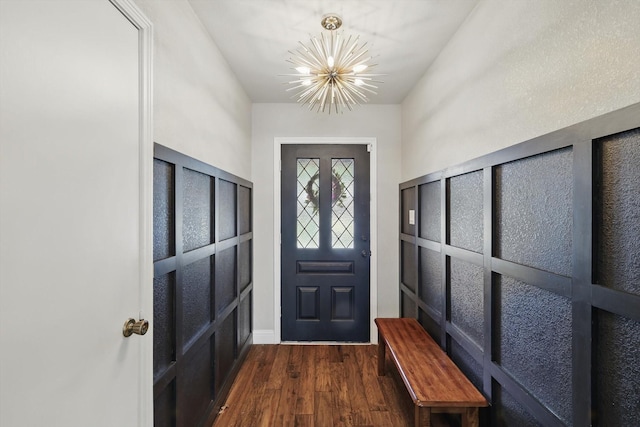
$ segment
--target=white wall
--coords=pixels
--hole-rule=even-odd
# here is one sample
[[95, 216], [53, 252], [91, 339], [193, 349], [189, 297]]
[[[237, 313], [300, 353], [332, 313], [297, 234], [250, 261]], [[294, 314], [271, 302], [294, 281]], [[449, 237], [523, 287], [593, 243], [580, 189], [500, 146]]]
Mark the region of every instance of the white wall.
[[154, 24], [154, 141], [246, 179], [251, 179], [251, 102], [225, 60], [186, 0], [134, 0]]
[[397, 238], [398, 210], [398, 185], [400, 181], [400, 142], [401, 110], [399, 105], [364, 105], [342, 115], [318, 114], [296, 104], [254, 104], [252, 124], [252, 155], [253, 159], [252, 174], [254, 185], [254, 291], [254, 327], [259, 336], [254, 337], [254, 341], [269, 341], [267, 335], [260, 335], [268, 331], [278, 337], [280, 331], [274, 331], [274, 290], [279, 291], [279, 284], [274, 284], [274, 203], [279, 203], [274, 197], [274, 137], [375, 137], [377, 145], [377, 177], [378, 251], [372, 248], [373, 256], [377, 257], [378, 269], [377, 273], [378, 283], [378, 317], [393, 317], [398, 315], [398, 242]]
[[566, 1], [550, 0], [521, 1], [487, 0], [479, 3], [421, 80], [402, 104], [402, 182], [497, 150], [640, 101], [640, 0], [603, 1], [589, 0]]

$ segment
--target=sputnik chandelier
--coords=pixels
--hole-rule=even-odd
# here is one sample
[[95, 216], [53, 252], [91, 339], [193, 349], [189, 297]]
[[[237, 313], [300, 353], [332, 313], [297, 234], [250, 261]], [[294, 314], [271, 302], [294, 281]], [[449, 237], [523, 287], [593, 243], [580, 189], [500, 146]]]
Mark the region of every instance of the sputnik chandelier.
[[372, 58], [365, 47], [366, 43], [359, 45], [359, 36], [346, 38], [336, 31], [342, 24], [341, 18], [335, 14], [326, 14], [321, 21], [322, 27], [329, 31], [329, 36], [321, 33], [320, 38], [310, 37], [311, 45], [307, 47], [301, 41], [302, 50], [288, 51], [293, 56], [287, 61], [293, 64], [297, 74], [286, 74], [297, 78], [289, 82], [290, 87], [287, 91], [299, 91], [292, 97], [297, 97], [297, 103], [308, 104], [310, 110], [316, 109], [317, 112], [342, 113], [345, 107], [352, 111], [352, 106], [368, 102], [367, 94], [376, 94], [377, 86], [370, 83], [382, 83], [372, 78], [380, 74], [362, 73], [375, 65], [367, 64]]

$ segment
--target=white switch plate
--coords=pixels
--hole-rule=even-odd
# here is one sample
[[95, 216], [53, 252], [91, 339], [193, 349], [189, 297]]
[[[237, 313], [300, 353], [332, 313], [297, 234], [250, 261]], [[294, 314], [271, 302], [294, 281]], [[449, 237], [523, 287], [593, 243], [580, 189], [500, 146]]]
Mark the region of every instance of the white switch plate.
[[415, 225], [415, 210], [411, 210], [413, 209], [409, 210], [409, 225]]

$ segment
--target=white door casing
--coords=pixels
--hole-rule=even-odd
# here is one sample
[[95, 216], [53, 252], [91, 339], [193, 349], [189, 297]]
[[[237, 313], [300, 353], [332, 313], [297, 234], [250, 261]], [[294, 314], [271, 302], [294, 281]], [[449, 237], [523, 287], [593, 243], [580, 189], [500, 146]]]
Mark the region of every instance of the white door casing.
[[55, 1], [0, 1], [0, 7], [0, 425], [8, 427], [45, 425], [53, 427], [118, 426], [151, 426], [153, 422], [152, 397], [152, 330], [143, 336], [122, 337], [123, 322], [142, 313], [152, 319], [151, 189], [152, 175], [151, 102], [151, 25], [130, 0]]

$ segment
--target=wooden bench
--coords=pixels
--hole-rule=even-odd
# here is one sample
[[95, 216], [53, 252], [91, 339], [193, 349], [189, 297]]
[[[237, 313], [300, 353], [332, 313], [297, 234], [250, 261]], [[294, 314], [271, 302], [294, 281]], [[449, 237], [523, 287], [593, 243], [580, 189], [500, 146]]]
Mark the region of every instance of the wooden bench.
[[415, 426], [431, 426], [431, 413], [453, 413], [462, 414], [462, 427], [477, 427], [479, 423], [479, 407], [488, 407], [488, 402], [416, 320], [408, 318], [376, 318], [379, 336], [378, 351], [378, 376], [385, 376], [385, 348], [388, 348], [391, 356], [415, 405]]

